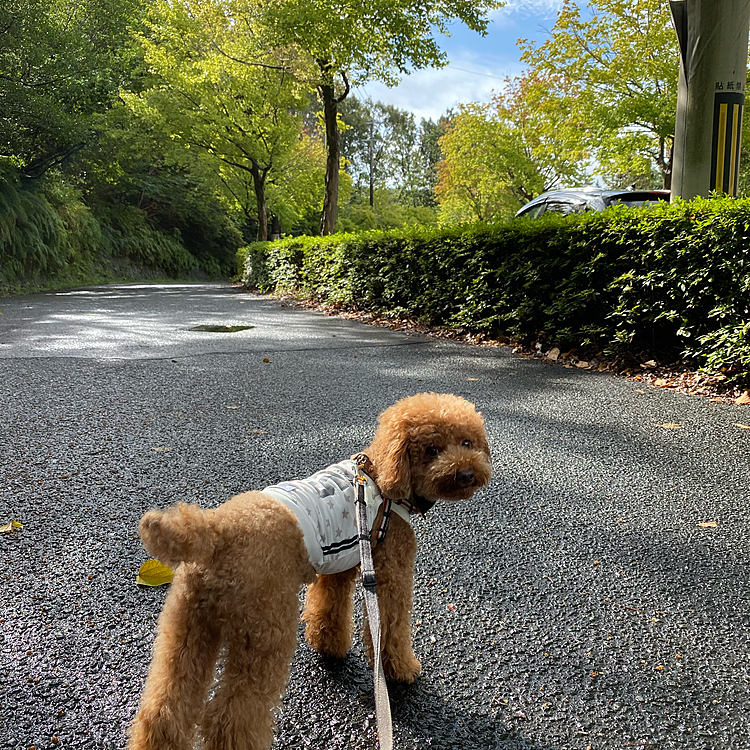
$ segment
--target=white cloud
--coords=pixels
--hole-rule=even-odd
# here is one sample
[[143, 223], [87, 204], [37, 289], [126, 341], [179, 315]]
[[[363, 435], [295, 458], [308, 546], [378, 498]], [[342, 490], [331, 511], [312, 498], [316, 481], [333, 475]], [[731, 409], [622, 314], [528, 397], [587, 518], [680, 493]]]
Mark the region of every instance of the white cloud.
[[493, 12], [492, 16], [505, 16], [510, 15], [514, 16], [531, 17], [539, 19], [547, 19], [554, 18], [557, 14], [562, 4], [562, 0], [508, 0], [504, 7]]
[[521, 62], [516, 42], [519, 37], [533, 39], [546, 36], [562, 4], [562, 0], [507, 0], [506, 6], [492, 13], [490, 27], [486, 36], [470, 33], [459, 25], [452, 29], [452, 36], [439, 38], [439, 42], [448, 55], [450, 65], [441, 69], [418, 70], [402, 78], [398, 86], [390, 89], [374, 81], [352, 92], [355, 96], [384, 102], [414, 113], [416, 119], [429, 118], [435, 120], [448, 109], [455, 109], [462, 103], [489, 101], [493, 92], [503, 89], [505, 77], [517, 77], [527, 66]]
[[451, 64], [447, 68], [419, 70], [403, 78], [398, 87], [390, 89], [379, 83], [370, 83], [352, 92], [358, 98], [370, 97], [374, 101], [381, 101], [414, 113], [417, 123], [422, 118], [436, 120], [449, 109], [457, 109], [459, 104], [478, 101], [483, 102], [489, 101], [494, 91], [502, 89], [504, 76], [517, 75], [520, 70], [497, 71], [475, 63], [456, 60], [455, 65]]

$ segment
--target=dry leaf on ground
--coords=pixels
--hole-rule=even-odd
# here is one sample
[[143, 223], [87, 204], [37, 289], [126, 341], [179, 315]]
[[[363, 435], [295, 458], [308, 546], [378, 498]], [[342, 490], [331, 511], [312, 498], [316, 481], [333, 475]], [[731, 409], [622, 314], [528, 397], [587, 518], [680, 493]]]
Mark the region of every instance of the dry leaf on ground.
[[678, 423], [665, 423], [661, 424], [657, 424], [656, 426], [664, 429], [678, 429], [682, 428], [682, 424]]
[[718, 526], [718, 522], [714, 521], [708, 521], [706, 522], [700, 522], [699, 521], [698, 526], [702, 528], [717, 528]]
[[666, 378], [658, 378], [654, 381], [654, 385], [658, 387], [673, 387], [676, 385], [675, 382]]
[[11, 533], [15, 529], [19, 529], [23, 528], [23, 524], [17, 521], [12, 520], [6, 524], [0, 527], [0, 533]]

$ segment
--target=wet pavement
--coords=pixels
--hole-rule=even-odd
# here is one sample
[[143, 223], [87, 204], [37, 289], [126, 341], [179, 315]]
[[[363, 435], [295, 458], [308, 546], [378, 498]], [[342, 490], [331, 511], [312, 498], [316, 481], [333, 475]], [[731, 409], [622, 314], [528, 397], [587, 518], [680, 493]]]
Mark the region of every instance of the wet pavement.
[[[211, 508], [234, 493], [309, 474], [366, 446], [380, 411], [401, 396], [429, 390], [461, 394], [476, 403], [486, 418], [496, 472], [491, 485], [466, 503], [438, 506], [415, 524], [419, 545], [415, 587], [414, 646], [424, 671], [414, 686], [390, 686], [397, 748], [573, 750], [627, 748], [750, 749], [750, 522], [748, 518], [750, 407], [715, 403], [613, 377], [519, 358], [504, 348], [480, 348], [391, 331], [284, 306], [278, 301], [215, 284], [116, 285], [0, 300], [0, 525], [16, 519], [24, 528], [0, 535], [0, 748], [122, 748], [147, 670], [155, 623], [167, 589], [139, 588], [134, 577], [146, 556], [136, 533], [143, 511], [185, 499]], [[279, 722], [275, 748], [376, 748], [371, 677], [358, 642], [347, 660], [328, 664], [300, 642]], [[190, 331], [197, 326], [246, 327], [232, 331]]]

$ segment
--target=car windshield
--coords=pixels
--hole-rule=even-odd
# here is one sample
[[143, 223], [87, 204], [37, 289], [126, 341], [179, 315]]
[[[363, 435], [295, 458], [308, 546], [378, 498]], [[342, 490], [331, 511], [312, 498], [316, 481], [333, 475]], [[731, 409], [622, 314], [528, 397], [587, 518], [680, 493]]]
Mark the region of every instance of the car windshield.
[[607, 201], [607, 205], [623, 205], [627, 207], [635, 207], [669, 201], [668, 196], [663, 196], [651, 194], [636, 193], [632, 195], [614, 196]]
[[586, 207], [585, 202], [573, 200], [547, 200], [547, 211], [550, 211], [558, 213], [562, 215], [568, 215], [572, 213], [580, 213], [584, 211]]

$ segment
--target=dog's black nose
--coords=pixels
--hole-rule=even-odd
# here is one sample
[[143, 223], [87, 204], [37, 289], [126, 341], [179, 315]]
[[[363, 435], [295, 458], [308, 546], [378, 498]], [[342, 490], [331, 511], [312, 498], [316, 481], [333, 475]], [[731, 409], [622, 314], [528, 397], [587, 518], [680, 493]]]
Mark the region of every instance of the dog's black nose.
[[474, 480], [474, 473], [473, 469], [463, 469], [457, 472], [456, 477], [457, 481], [461, 486], [466, 487], [470, 486]]

